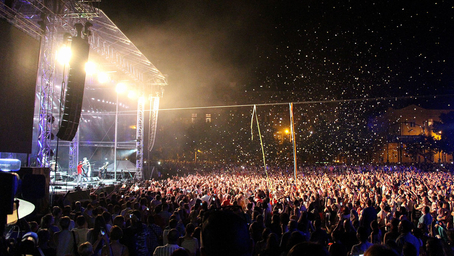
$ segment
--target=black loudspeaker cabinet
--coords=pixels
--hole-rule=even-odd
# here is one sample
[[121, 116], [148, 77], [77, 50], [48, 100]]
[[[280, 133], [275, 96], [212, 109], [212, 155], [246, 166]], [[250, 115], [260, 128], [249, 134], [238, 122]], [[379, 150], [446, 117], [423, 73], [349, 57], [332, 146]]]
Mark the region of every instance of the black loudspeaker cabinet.
[[0, 171], [0, 215], [5, 214], [10, 214], [13, 212], [13, 208], [14, 196], [15, 196], [18, 185], [17, 176], [12, 173]]
[[85, 69], [85, 65], [88, 60], [89, 52], [89, 45], [87, 41], [78, 37], [72, 39], [71, 49], [72, 53], [72, 58], [70, 62], [70, 67], [67, 86], [65, 96], [65, 102], [63, 115], [60, 128], [57, 134], [57, 137], [63, 140], [72, 141], [77, 131], [79, 124], [82, 107], [86, 74]]
[[20, 191], [24, 200], [31, 201], [44, 198], [44, 197], [48, 196], [49, 192], [50, 172], [50, 168], [43, 168], [23, 167], [17, 172], [20, 177]]
[[23, 167], [17, 172], [20, 177], [20, 187], [18, 192], [20, 192], [20, 197], [25, 200], [34, 204], [36, 208], [35, 211], [37, 212], [41, 212], [46, 209], [48, 209], [49, 203], [49, 194], [50, 172], [50, 168], [32, 167]]
[[21, 186], [22, 195], [24, 199], [32, 200], [41, 199], [45, 197], [47, 193], [46, 192], [46, 183], [45, 176], [41, 174], [26, 174], [21, 181], [22, 185]]

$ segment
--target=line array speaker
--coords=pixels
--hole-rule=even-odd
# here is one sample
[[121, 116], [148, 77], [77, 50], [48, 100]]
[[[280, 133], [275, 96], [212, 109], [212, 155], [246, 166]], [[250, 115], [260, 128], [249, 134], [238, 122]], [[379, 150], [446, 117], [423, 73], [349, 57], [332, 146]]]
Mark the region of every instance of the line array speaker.
[[72, 58], [70, 62], [70, 67], [68, 79], [67, 88], [65, 95], [65, 103], [63, 116], [61, 122], [60, 128], [57, 134], [57, 137], [63, 140], [72, 141], [77, 131], [79, 124], [82, 107], [84, 90], [86, 72], [85, 71], [85, 64], [88, 60], [89, 52], [89, 46], [88, 41], [80, 37], [74, 37], [71, 44]]

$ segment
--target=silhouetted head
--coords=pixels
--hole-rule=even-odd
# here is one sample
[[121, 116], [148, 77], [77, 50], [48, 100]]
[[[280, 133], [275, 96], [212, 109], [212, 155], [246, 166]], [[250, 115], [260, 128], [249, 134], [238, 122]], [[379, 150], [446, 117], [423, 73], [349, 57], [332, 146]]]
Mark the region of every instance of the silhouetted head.
[[398, 256], [399, 254], [397, 253], [391, 248], [385, 245], [375, 244], [368, 248], [364, 254], [366, 256], [380, 256], [384, 255], [389, 256]]
[[320, 244], [319, 244], [312, 242], [301, 242], [292, 247], [289, 251], [287, 255], [288, 256], [329, 256], [329, 254], [327, 250]]
[[250, 238], [247, 225], [244, 219], [230, 211], [216, 211], [208, 214], [202, 226], [201, 245], [202, 256], [228, 256], [232, 255], [241, 256], [250, 256], [252, 253], [252, 242]]

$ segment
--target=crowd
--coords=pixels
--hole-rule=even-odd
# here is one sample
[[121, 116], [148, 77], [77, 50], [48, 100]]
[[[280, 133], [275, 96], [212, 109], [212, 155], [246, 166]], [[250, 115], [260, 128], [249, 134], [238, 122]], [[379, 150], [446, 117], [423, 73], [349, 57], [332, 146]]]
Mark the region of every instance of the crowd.
[[425, 171], [415, 167], [393, 166], [332, 166], [299, 168], [296, 181], [292, 170], [274, 168], [264, 171], [259, 168], [230, 166], [222, 169], [205, 171], [159, 180], [153, 180], [124, 184], [110, 193], [92, 191], [90, 200], [71, 202], [62, 200], [38, 221], [24, 220], [9, 228], [4, 240], [3, 252], [7, 255], [80, 255], [149, 256], [188, 255], [192, 256], [233, 255], [269, 256], [302, 255], [330, 255], [334, 256], [359, 255], [453, 255], [454, 187], [452, 174], [448, 171]]

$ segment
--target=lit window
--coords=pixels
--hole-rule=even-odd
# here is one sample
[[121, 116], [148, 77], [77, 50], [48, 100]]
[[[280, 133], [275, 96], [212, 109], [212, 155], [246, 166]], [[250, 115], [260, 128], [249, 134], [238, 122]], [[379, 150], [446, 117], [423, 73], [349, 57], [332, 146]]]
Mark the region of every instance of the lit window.
[[196, 121], [197, 117], [197, 113], [193, 113], [192, 116], [192, 122], [194, 123]]

